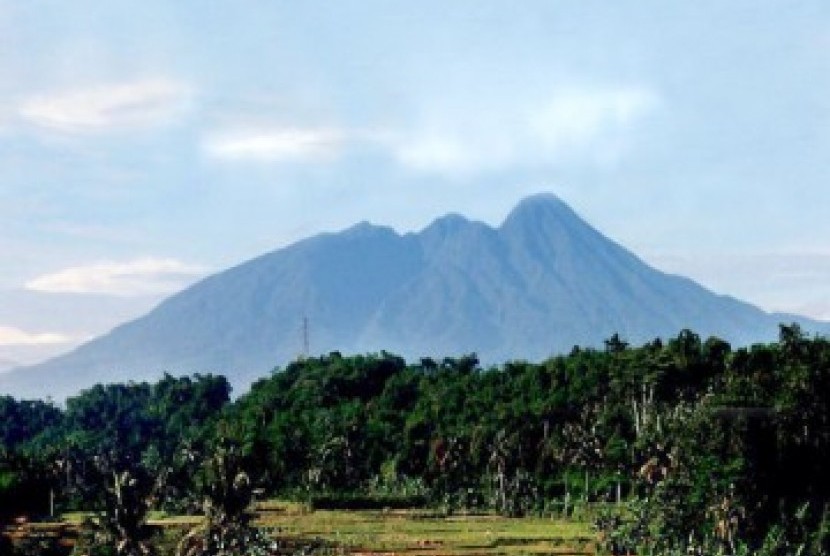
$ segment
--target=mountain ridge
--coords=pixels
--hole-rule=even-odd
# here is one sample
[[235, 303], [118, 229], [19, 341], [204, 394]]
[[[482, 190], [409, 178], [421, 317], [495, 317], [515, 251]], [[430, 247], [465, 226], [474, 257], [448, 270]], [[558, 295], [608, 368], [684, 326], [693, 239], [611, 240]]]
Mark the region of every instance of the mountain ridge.
[[61, 397], [98, 382], [153, 379], [165, 372], [176, 374], [207, 372], [226, 374], [237, 388], [244, 388], [253, 380], [302, 353], [301, 324], [306, 317], [310, 321], [313, 352], [361, 352], [387, 350], [409, 357], [456, 355], [475, 352], [487, 363], [512, 359], [540, 359], [576, 346], [596, 347], [616, 332], [631, 343], [671, 336], [685, 328], [741, 345], [775, 338], [779, 321], [796, 321], [815, 332], [830, 332], [830, 325], [803, 318], [770, 314], [740, 300], [715, 294], [687, 278], [658, 271], [581, 219], [567, 204], [553, 194], [539, 194], [524, 199], [495, 227], [455, 214], [444, 215], [417, 232], [400, 234], [390, 227], [361, 222], [342, 231], [315, 235], [211, 275], [165, 300], [146, 315], [122, 325], [62, 356], [0, 375], [0, 390], [21, 397]]

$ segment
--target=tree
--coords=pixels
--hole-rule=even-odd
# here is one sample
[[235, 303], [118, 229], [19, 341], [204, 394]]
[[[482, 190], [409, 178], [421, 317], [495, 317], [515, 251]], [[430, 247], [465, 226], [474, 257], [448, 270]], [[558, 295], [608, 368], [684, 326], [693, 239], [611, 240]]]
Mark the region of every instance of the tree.
[[243, 467], [240, 448], [237, 442], [223, 435], [211, 452], [205, 455], [202, 472], [198, 482], [204, 500], [203, 504], [205, 519], [202, 525], [190, 531], [181, 541], [177, 550], [178, 556], [233, 556], [252, 553], [269, 554], [277, 547], [256, 528], [251, 525], [252, 516], [249, 511], [253, 490], [250, 477]]
[[127, 470], [123, 471], [113, 471], [111, 475], [112, 481], [106, 490], [106, 505], [103, 514], [94, 519], [93, 524], [96, 540], [95, 545], [103, 544], [113, 549], [118, 556], [151, 556], [156, 552], [150, 541], [156, 530], [147, 524], [147, 515], [155, 493], [159, 489], [159, 484], [139, 474]]

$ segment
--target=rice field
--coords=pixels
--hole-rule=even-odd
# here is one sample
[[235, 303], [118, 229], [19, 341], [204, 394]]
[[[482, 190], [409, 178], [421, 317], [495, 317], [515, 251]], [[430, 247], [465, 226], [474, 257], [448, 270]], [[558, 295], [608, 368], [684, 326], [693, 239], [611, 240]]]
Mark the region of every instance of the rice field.
[[273, 530], [280, 536], [298, 539], [322, 539], [338, 547], [339, 552], [355, 555], [457, 556], [544, 555], [595, 555], [596, 535], [589, 524], [567, 520], [546, 518], [507, 518], [491, 515], [465, 515], [445, 517], [420, 511], [324, 511], [305, 512], [301, 506], [272, 503], [260, 505], [257, 522], [261, 526]]
[[[324, 547], [319, 553], [347, 556], [433, 556], [594, 555], [596, 550], [596, 534], [588, 522], [555, 518], [509, 518], [493, 515], [469, 515], [445, 516], [421, 510], [384, 511], [320, 510], [310, 511], [301, 504], [274, 501], [257, 503], [255, 523], [279, 541], [286, 554], [305, 553], [309, 547]], [[29, 523], [9, 535], [17, 542], [27, 539], [53, 539], [69, 551], [76, 541], [82, 522], [87, 513], [64, 514], [60, 520], [50, 523]], [[199, 516], [169, 516], [153, 514], [150, 523], [161, 527], [164, 547], [159, 547], [161, 553], [171, 553], [183, 534], [202, 521]]]

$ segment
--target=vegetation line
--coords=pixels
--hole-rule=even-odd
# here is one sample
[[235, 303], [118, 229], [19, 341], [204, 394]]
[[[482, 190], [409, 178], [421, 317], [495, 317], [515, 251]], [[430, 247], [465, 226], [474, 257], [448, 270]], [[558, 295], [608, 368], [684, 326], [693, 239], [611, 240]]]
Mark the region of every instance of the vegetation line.
[[[278, 552], [280, 535], [251, 520], [250, 509], [267, 496], [295, 500], [305, 511], [359, 509], [378, 511], [385, 529], [397, 509], [425, 508], [420, 520], [405, 512], [409, 528], [436, 515], [495, 513], [507, 516], [540, 516], [547, 525], [543, 535], [506, 534], [491, 541], [502, 547], [564, 535], [560, 517], [593, 522], [602, 549], [617, 554], [830, 554], [830, 403], [830, 341], [806, 337], [796, 325], [781, 327], [779, 342], [734, 350], [724, 341], [683, 331], [674, 338], [633, 347], [614, 335], [602, 350], [582, 349], [540, 363], [514, 362], [483, 370], [474, 355], [408, 363], [393, 354], [306, 357], [274, 372], [232, 403], [227, 379], [220, 376], [165, 377], [157, 383], [97, 385], [68, 400], [64, 410], [47, 402], [0, 399], [0, 519], [89, 510], [87, 550], [102, 545], [120, 554], [149, 552], [159, 547], [152, 513], [204, 515], [198, 526], [183, 521], [178, 554], [221, 554], [220, 546], [255, 546], [265, 554]], [[273, 510], [263, 513], [287, 525], [293, 517]], [[475, 528], [488, 521], [466, 518], [460, 522]], [[447, 535], [455, 534], [451, 520], [442, 522]], [[313, 550], [331, 550], [323, 543]]]

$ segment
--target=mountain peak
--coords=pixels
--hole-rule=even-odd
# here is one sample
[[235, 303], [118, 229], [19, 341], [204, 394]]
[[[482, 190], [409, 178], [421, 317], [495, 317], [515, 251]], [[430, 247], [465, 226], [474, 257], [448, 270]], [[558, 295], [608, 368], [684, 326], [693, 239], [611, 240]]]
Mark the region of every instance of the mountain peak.
[[[598, 346], [615, 332], [634, 343], [672, 335], [685, 328], [743, 345], [775, 337], [779, 318], [735, 300], [717, 296], [688, 280], [658, 272], [587, 224], [554, 194], [542, 193], [521, 200], [498, 229], [452, 214], [438, 219], [418, 233], [399, 234], [393, 229], [364, 222], [340, 232], [320, 234], [205, 279], [159, 305], [154, 311], [51, 361], [0, 374], [0, 392], [25, 397], [64, 397], [96, 382], [156, 379], [161, 373], [226, 372], [234, 385], [245, 389], [255, 377], [291, 360], [299, 352], [299, 323], [305, 317], [311, 321], [314, 351], [360, 353], [386, 349], [410, 358], [476, 352], [483, 361], [496, 362], [514, 358], [533, 360], [580, 346]], [[802, 320], [810, 330], [825, 331], [827, 326]]]
[[446, 233], [456, 231], [470, 224], [470, 221], [462, 215], [455, 213], [450, 213], [436, 219], [420, 232], [423, 234]]
[[505, 230], [517, 229], [522, 230], [537, 230], [541, 227], [547, 227], [554, 225], [572, 229], [587, 225], [569, 206], [553, 193], [545, 192], [527, 197], [518, 203], [514, 209], [510, 212], [502, 224], [500, 229]]
[[517, 206], [550, 205], [552, 204], [557, 205], [564, 205], [565, 203], [554, 193], [548, 191], [544, 191], [534, 194], [532, 194], [520, 200]]

